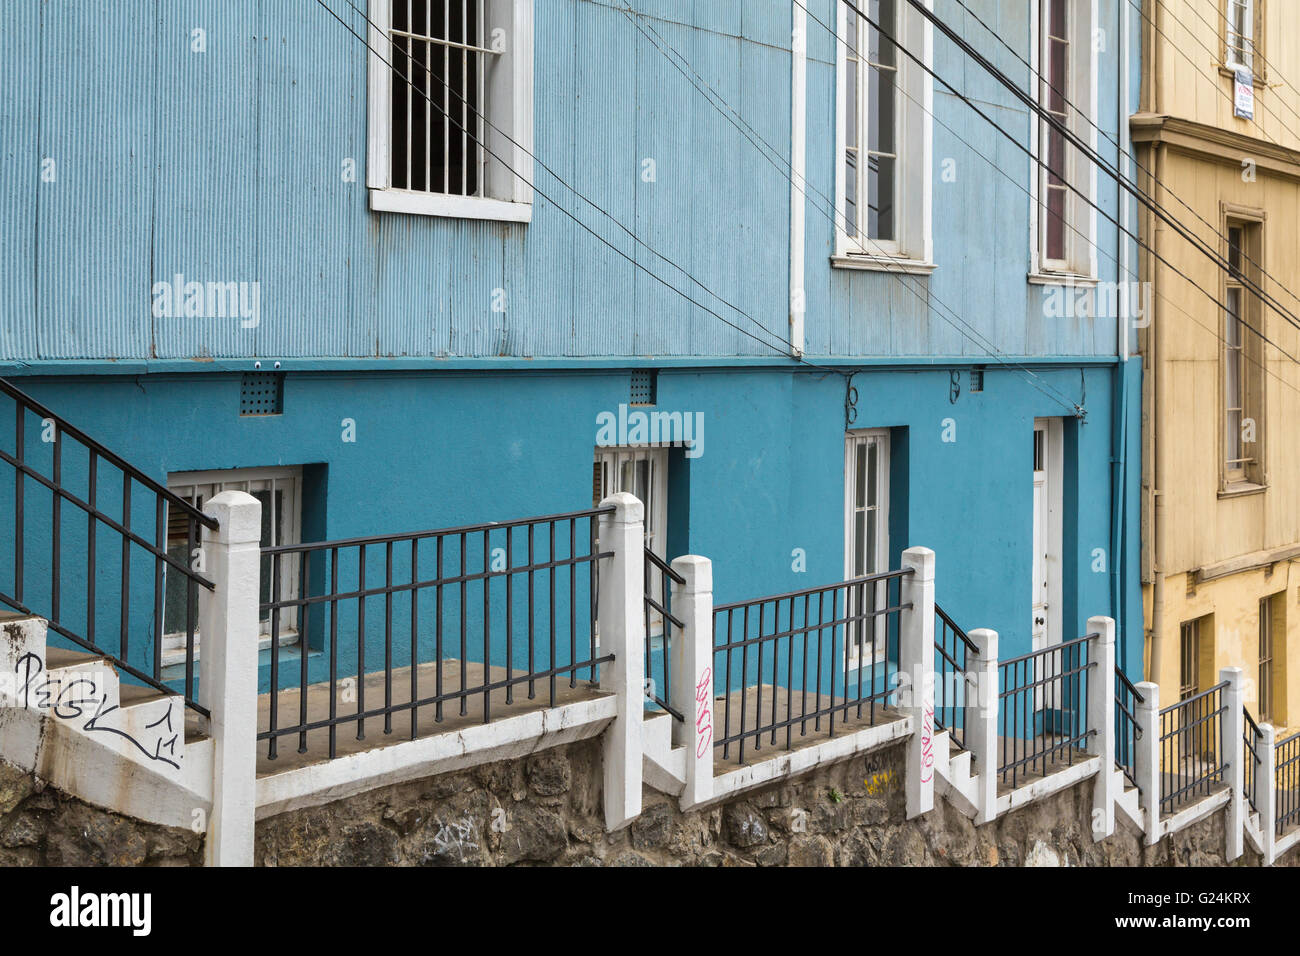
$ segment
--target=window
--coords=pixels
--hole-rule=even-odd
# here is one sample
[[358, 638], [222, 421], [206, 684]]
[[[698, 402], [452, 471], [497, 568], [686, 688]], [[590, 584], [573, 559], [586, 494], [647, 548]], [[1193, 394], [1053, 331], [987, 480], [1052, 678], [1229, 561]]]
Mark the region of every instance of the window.
[[[889, 563], [888, 526], [888, 485], [889, 433], [883, 430], [850, 432], [846, 438], [845, 472], [846, 478], [845, 511], [845, 579], [849, 580], [886, 571]], [[847, 641], [846, 670], [860, 667], [861, 650], [870, 646], [874, 661], [883, 660], [885, 648], [885, 617], [881, 616], [859, 624]], [[869, 585], [848, 595], [847, 618], [857, 613], [857, 601], [863, 602], [862, 614], [887, 606], [887, 583]]]
[[[171, 474], [168, 479], [169, 490], [201, 510], [206, 502], [219, 493], [229, 490], [245, 491], [262, 503], [260, 547], [300, 543], [302, 474], [300, 467], [260, 468]], [[185, 580], [182, 576], [167, 574], [164, 616], [163, 666], [181, 662], [185, 659]], [[186, 561], [188, 523], [168, 515], [167, 553], [178, 561]], [[281, 599], [293, 599], [298, 593], [298, 561], [282, 559], [279, 592]], [[297, 616], [288, 610], [280, 612], [280, 645], [296, 643], [297, 637]], [[260, 576], [260, 603], [270, 602], [273, 584], [270, 558], [263, 555]], [[271, 627], [268, 612], [260, 616], [261, 646], [269, 646]]]
[[1258, 664], [1257, 679], [1257, 706], [1259, 721], [1272, 721], [1274, 712], [1274, 628], [1273, 613], [1274, 603], [1281, 595], [1260, 600], [1259, 609]]
[[1241, 67], [1253, 73], [1254, 69], [1258, 35], [1261, 22], [1257, 17], [1257, 0], [1226, 0], [1226, 41], [1225, 64], [1230, 69]]
[[593, 507], [610, 495], [621, 492], [631, 493], [643, 503], [645, 510], [645, 527], [646, 545], [655, 555], [666, 560], [668, 448], [649, 448], [601, 447], [596, 449], [593, 471]]
[[[668, 448], [597, 447], [593, 467], [593, 507], [598, 506], [603, 499], [615, 493], [628, 492], [640, 500], [644, 506], [645, 534], [646, 547], [666, 562], [667, 530], [667, 492]], [[658, 612], [652, 612], [649, 623], [651, 637], [662, 635], [662, 619]]]
[[370, 0], [370, 47], [368, 182], [372, 209], [452, 217], [530, 221], [532, 194], [532, 0]]
[[1041, 163], [1032, 161], [1035, 189], [1035, 273], [1095, 278], [1095, 211], [1089, 203], [1096, 192], [1094, 165], [1077, 149], [1069, 144], [1066, 132], [1096, 147], [1096, 130], [1091, 121], [1096, 114], [1095, 56], [1092, 40], [1092, 3], [1085, 0], [1039, 0], [1037, 7], [1039, 41], [1035, 53], [1039, 104], [1045, 114], [1036, 127], [1034, 151]]
[[1199, 691], [1200, 677], [1200, 643], [1201, 619], [1196, 619], [1180, 624], [1180, 660], [1179, 701], [1185, 700], [1196, 695]]
[[1223, 483], [1225, 490], [1238, 486], [1262, 486], [1264, 482], [1263, 461], [1263, 374], [1260, 338], [1252, 329], [1260, 330], [1263, 319], [1257, 296], [1248, 290], [1248, 283], [1257, 286], [1262, 281], [1258, 263], [1262, 254], [1259, 223], [1227, 219], [1229, 269], [1225, 277], [1222, 361]]
[[860, 5], [863, 13], [880, 28], [873, 27], [847, 4], [839, 4], [838, 80], [839, 84], [837, 192], [837, 235], [835, 264], [897, 271], [896, 258], [910, 259], [914, 270], [930, 272], [931, 245], [930, 228], [931, 78], [903, 51], [908, 51], [926, 63], [930, 62], [931, 32], [928, 22], [904, 0], [871, 0]]

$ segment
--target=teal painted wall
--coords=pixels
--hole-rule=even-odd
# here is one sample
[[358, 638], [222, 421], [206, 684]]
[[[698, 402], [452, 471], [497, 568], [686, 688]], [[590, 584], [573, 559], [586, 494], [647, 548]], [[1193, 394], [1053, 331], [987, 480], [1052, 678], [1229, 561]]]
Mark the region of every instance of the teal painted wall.
[[[326, 477], [325, 508], [312, 530], [329, 539], [441, 528], [588, 508], [597, 414], [628, 400], [627, 373], [587, 373], [292, 375], [286, 381], [284, 415], [256, 419], [238, 416], [239, 377], [208, 375], [25, 381], [32, 394], [56, 411], [75, 410], [76, 423], [161, 481], [174, 471], [319, 463]], [[704, 452], [689, 463], [688, 481], [675, 482], [673, 553], [696, 552], [714, 560], [715, 598], [721, 603], [832, 583], [843, 575], [843, 456], [845, 381], [839, 375], [771, 370], [684, 370], [659, 373], [658, 409], [704, 413]], [[997, 628], [1005, 656], [1029, 651], [1032, 419], [1062, 411], [1017, 374], [992, 369], [981, 393], [964, 392], [952, 403], [948, 371], [860, 373], [855, 379], [859, 427], [895, 429], [891, 565], [908, 545], [924, 545], [938, 552], [938, 600], [961, 625]], [[1041, 381], [1078, 400], [1087, 389], [1087, 420], [1071, 426], [1074, 452], [1066, 457], [1067, 481], [1078, 486], [1077, 506], [1064, 514], [1065, 557], [1080, 570], [1065, 579], [1066, 634], [1079, 635], [1091, 614], [1112, 614], [1109, 574], [1090, 572], [1093, 548], [1110, 548], [1110, 368], [1040, 370]], [[64, 601], [75, 601], [86, 523], [65, 506]], [[38, 605], [50, 575], [28, 547], [28, 604]], [[82, 489], [72, 455], [63, 463], [70, 488]], [[371, 632], [368, 660], [382, 661], [382, 636]], [[342, 419], [356, 420], [356, 443], [342, 442]], [[151, 513], [136, 505], [142, 535], [152, 536]], [[10, 484], [0, 485], [0, 514], [11, 514]], [[151, 619], [145, 594], [137, 630], [147, 636]], [[39, 521], [38, 495], [29, 492], [29, 528]], [[807, 553], [806, 573], [791, 570], [796, 547]], [[111, 615], [117, 604], [110, 572], [104, 604]], [[145, 561], [133, 579], [152, 584], [152, 568]], [[372, 553], [368, 580], [374, 584], [383, 556]], [[99, 489], [111, 515], [117, 508], [108, 484]], [[8, 583], [12, 557], [0, 553], [0, 574]], [[955, 422], [956, 442], [942, 441], [947, 418]], [[39, 462], [38, 440], [29, 430], [30, 459]], [[147, 637], [140, 639], [140, 664], [148, 665]]]

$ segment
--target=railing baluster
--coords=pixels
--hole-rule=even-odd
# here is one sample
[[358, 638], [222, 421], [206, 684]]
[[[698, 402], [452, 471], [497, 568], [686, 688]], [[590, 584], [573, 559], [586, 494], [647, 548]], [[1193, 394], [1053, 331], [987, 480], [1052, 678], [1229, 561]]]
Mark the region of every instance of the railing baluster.
[[278, 727], [279, 666], [280, 594], [281, 555], [273, 552], [271, 563], [270, 654], [270, 682], [268, 702], [269, 740], [268, 759], [273, 760], [277, 759], [278, 739], [276, 732]]
[[484, 575], [482, 581], [484, 640], [483, 638], [484, 668], [483, 718], [484, 723], [490, 722], [491, 652], [491, 624], [490, 601], [491, 565], [490, 531], [486, 529], [483, 532], [483, 555]]
[[411, 739], [416, 739], [418, 724], [419, 678], [418, 602], [420, 591], [417, 586], [419, 582], [418, 569], [418, 551], [420, 538], [413, 538], [411, 542], [411, 582], [410, 669]]
[[392, 734], [392, 675], [393, 663], [392, 640], [392, 615], [393, 561], [393, 541], [386, 543], [385, 554], [384, 624], [384, 685], [385, 697], [384, 734]]

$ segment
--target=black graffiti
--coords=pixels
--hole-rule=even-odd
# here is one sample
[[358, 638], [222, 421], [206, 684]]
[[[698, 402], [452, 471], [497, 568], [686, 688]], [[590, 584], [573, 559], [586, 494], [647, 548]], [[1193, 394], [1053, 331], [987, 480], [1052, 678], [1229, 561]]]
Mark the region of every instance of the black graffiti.
[[[35, 708], [41, 710], [50, 709], [56, 717], [67, 720], [79, 719], [93, 706], [93, 711], [81, 727], [82, 731], [110, 733], [124, 738], [149, 759], [180, 769], [176, 748], [181, 735], [173, 728], [172, 718], [174, 703], [169, 698], [164, 714], [145, 726], [149, 731], [162, 727], [152, 739], [152, 748], [122, 729], [103, 723], [104, 719], [120, 709], [119, 705], [108, 706], [108, 693], [100, 692], [94, 679], [79, 675], [70, 681], [65, 682], [49, 677], [39, 656], [30, 652], [17, 659], [15, 670], [22, 683], [22, 705], [24, 709], [32, 709], [32, 697], [36, 699]], [[164, 750], [171, 756], [164, 756]]]

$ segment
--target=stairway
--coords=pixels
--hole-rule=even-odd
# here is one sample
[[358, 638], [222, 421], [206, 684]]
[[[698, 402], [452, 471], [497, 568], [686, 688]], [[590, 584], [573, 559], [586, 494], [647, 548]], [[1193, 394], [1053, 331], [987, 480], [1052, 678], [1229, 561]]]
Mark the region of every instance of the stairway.
[[66, 792], [104, 808], [151, 822], [174, 826], [205, 826], [212, 786], [212, 745], [200, 729], [197, 715], [188, 715], [181, 696], [122, 682], [116, 668], [101, 655], [47, 646], [47, 621], [38, 617], [5, 613], [0, 619], [0, 757]]
[[972, 754], [952, 743], [948, 730], [936, 733], [934, 742], [936, 790], [964, 815], [972, 819], [977, 818], [979, 801], [978, 775], [972, 772]]

